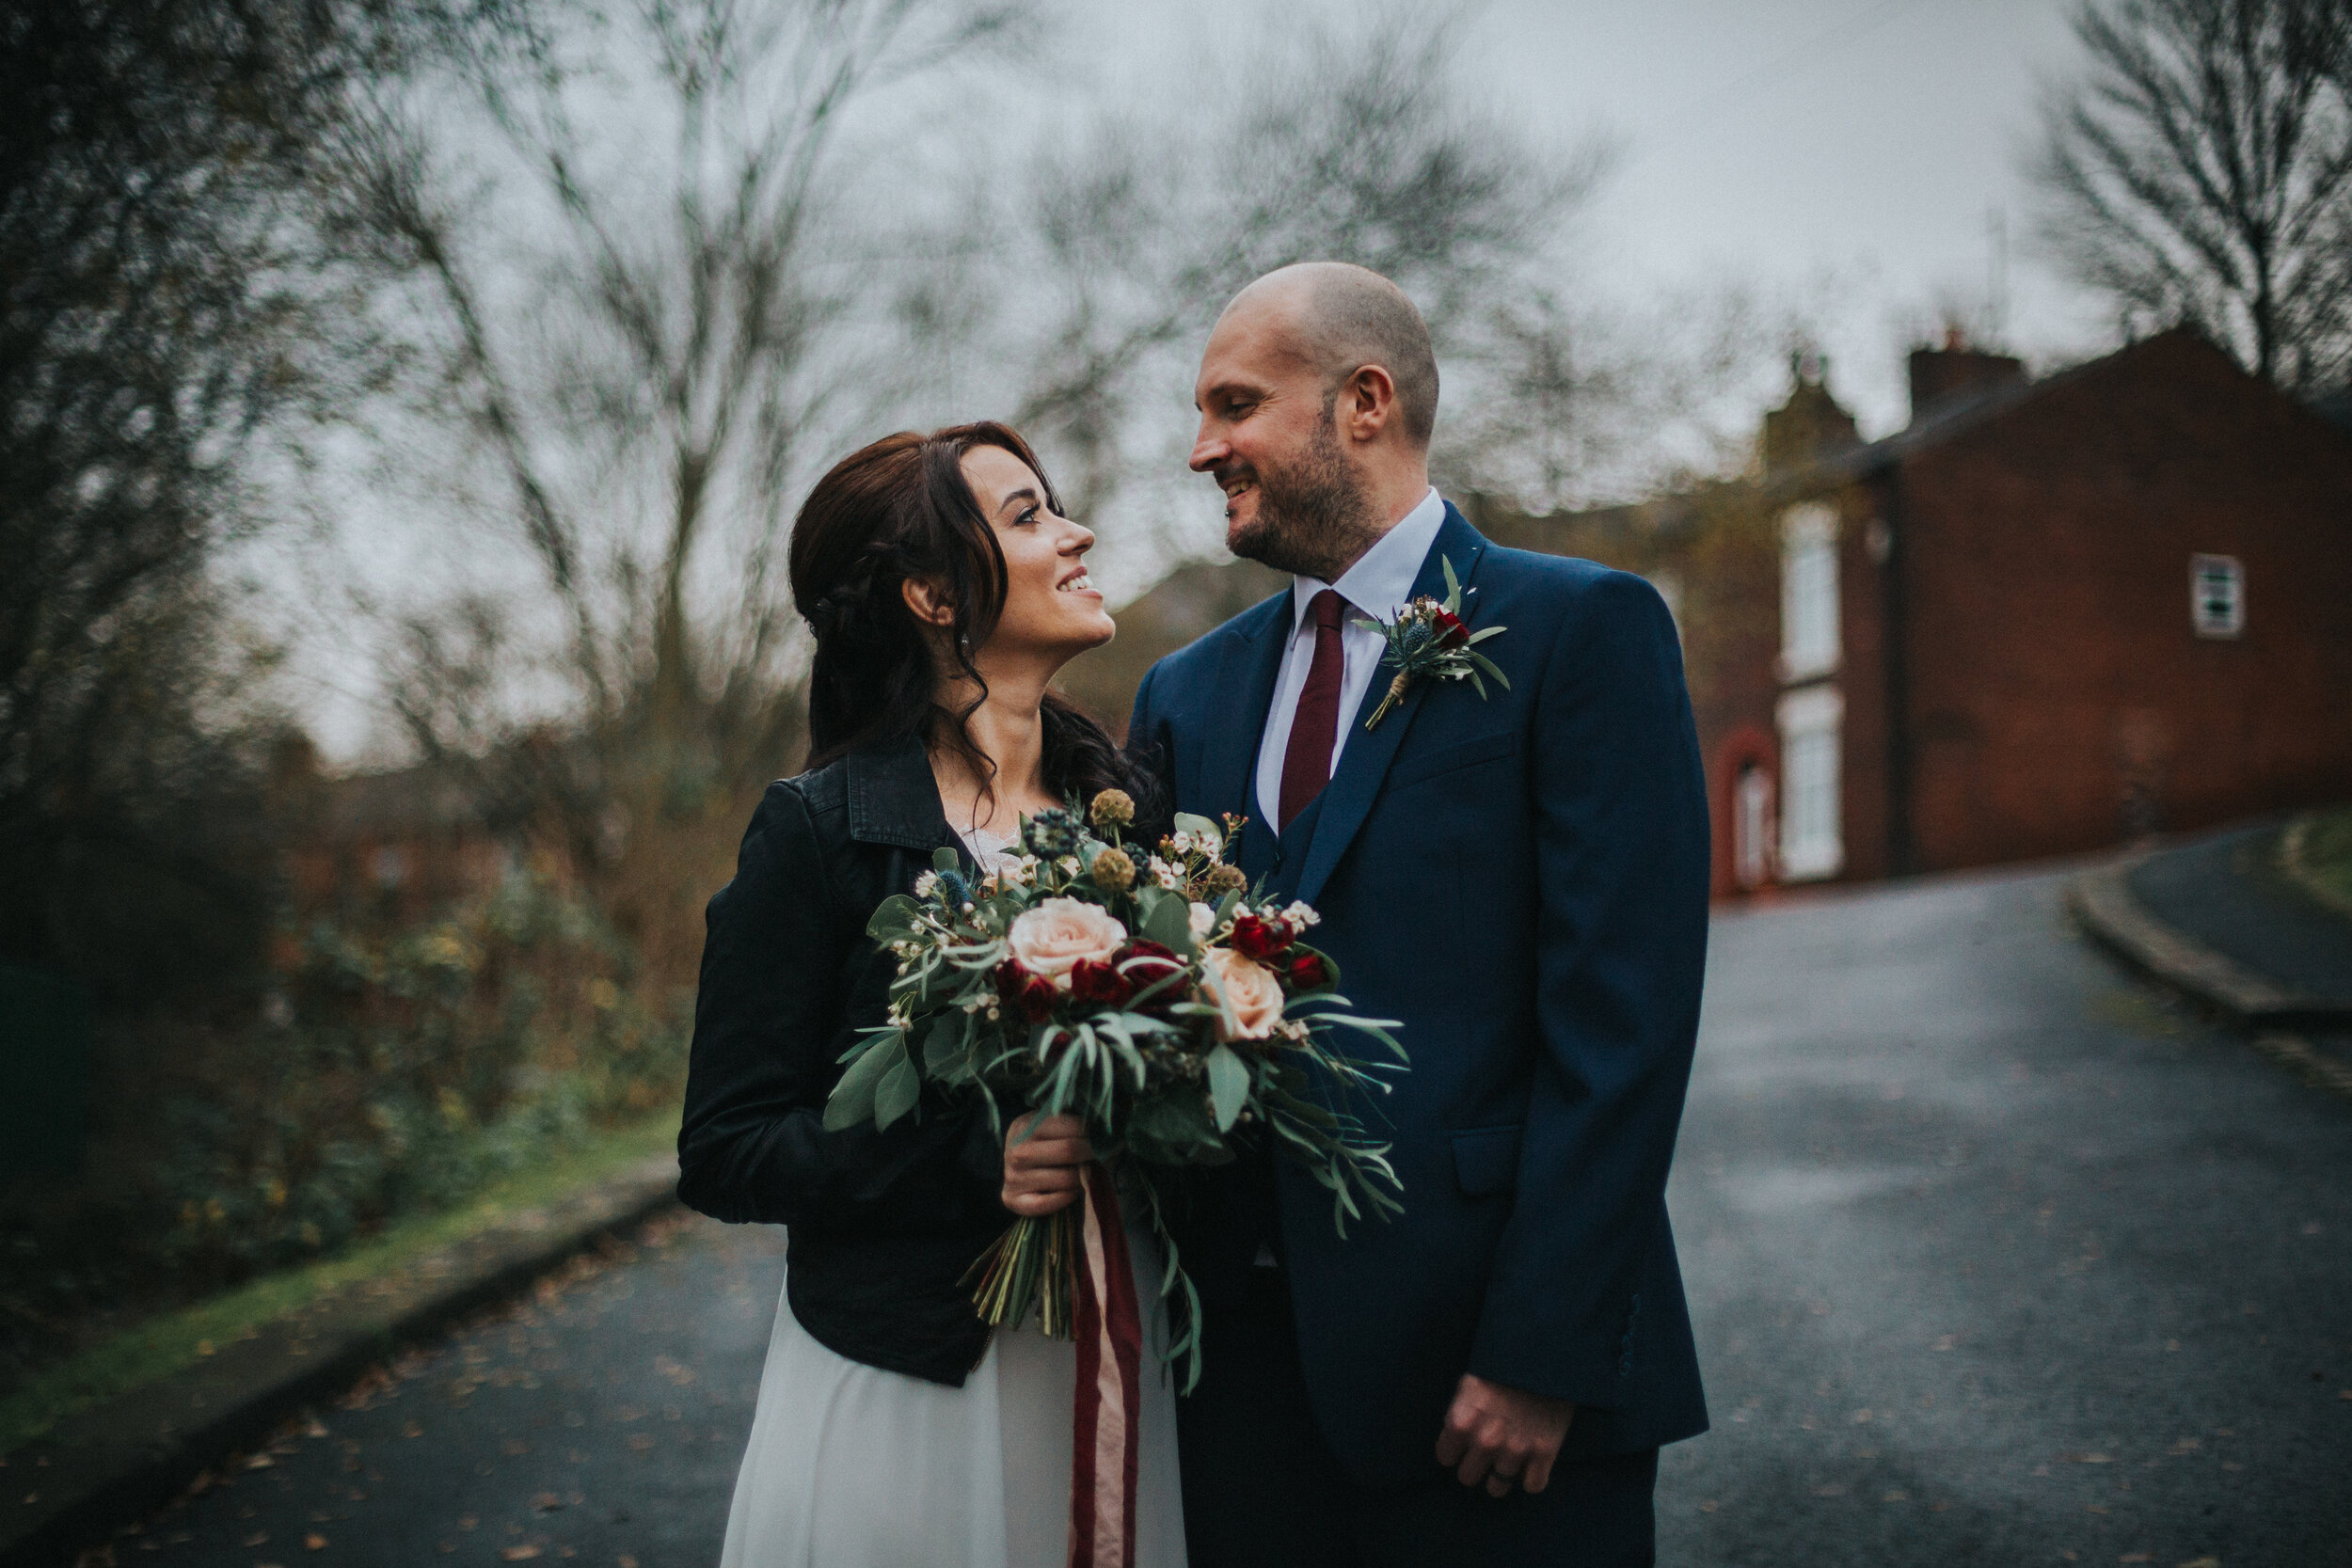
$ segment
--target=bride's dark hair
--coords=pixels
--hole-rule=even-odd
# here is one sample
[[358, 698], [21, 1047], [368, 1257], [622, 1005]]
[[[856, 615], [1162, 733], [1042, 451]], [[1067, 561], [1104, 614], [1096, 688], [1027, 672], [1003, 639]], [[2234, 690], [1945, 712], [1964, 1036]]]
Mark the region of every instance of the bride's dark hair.
[[[906, 431], [882, 438], [842, 460], [817, 483], [798, 514], [790, 541], [789, 574], [795, 605], [816, 633], [817, 648], [810, 684], [810, 752], [806, 766], [814, 769], [852, 751], [914, 736], [960, 755], [988, 789], [994, 766], [972, 738], [967, 722], [988, 689], [971, 657], [994, 628], [1007, 594], [1006, 565], [993, 530], [961, 470], [962, 457], [977, 445], [998, 447], [1025, 463], [1045, 489], [1047, 505], [1058, 514], [1061, 502], [1028, 444], [1007, 425], [984, 420], [923, 434]], [[1075, 705], [1049, 690], [1042, 703], [1043, 775], [1050, 790], [1086, 801], [1104, 787], [1136, 788], [1136, 783], [1106, 732]], [[960, 710], [944, 705], [934, 650], [939, 630], [958, 666], [982, 695]], [[954, 614], [946, 628], [929, 628], [909, 610], [901, 585], [911, 579], [927, 583]]]

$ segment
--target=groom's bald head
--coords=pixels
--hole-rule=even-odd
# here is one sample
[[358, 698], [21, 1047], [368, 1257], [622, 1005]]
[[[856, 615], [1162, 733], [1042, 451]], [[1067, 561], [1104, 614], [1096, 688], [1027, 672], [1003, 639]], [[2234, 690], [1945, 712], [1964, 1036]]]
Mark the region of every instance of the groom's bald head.
[[1374, 271], [1348, 263], [1322, 261], [1293, 264], [1263, 276], [1242, 290], [1220, 315], [1218, 326], [1245, 322], [1283, 341], [1291, 352], [1313, 366], [1328, 393], [1365, 366], [1379, 366], [1393, 385], [1400, 432], [1416, 448], [1426, 451], [1434, 429], [1438, 399], [1438, 373], [1428, 328], [1418, 309], [1397, 285]]

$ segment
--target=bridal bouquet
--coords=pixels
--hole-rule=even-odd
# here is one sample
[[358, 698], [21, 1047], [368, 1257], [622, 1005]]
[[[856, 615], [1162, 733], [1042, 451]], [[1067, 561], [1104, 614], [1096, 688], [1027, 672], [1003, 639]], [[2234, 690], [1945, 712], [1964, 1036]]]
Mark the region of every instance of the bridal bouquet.
[[[1098, 1158], [1132, 1171], [1168, 1259], [1160, 1290], [1170, 1309], [1169, 1361], [1189, 1354], [1187, 1386], [1199, 1376], [1199, 1301], [1167, 1230], [1158, 1186], [1178, 1167], [1230, 1162], [1229, 1133], [1249, 1124], [1304, 1165], [1333, 1196], [1334, 1223], [1399, 1212], [1395, 1173], [1345, 1105], [1357, 1090], [1386, 1090], [1380, 1070], [1334, 1047], [1343, 1030], [1404, 1057], [1388, 1022], [1351, 1013], [1333, 960], [1303, 940], [1319, 917], [1307, 905], [1263, 902], [1223, 853], [1239, 823], [1178, 815], [1175, 832], [1151, 850], [1125, 838], [1135, 809], [1124, 792], [1104, 790], [1087, 813], [1050, 809], [1024, 821], [1017, 862], [973, 883], [954, 850], [942, 848], [912, 895], [888, 898], [871, 918], [867, 934], [898, 958], [888, 1018], [852, 1048], [823, 1117], [829, 1130], [917, 1115], [924, 1081], [980, 1098], [998, 1129], [1025, 1110], [1081, 1117]], [[1109, 1292], [1129, 1295], [1114, 1182], [1089, 1165], [1084, 1200], [1046, 1218], [1019, 1218], [975, 1265], [977, 1307], [987, 1323], [1019, 1324], [1034, 1303], [1047, 1335], [1084, 1339]]]

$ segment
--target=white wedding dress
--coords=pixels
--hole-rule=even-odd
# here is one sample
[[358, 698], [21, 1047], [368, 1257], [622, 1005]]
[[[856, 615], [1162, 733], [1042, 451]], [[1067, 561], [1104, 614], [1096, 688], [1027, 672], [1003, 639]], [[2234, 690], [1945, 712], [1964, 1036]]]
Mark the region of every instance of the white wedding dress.
[[[731, 1505], [721, 1568], [1061, 1568], [1067, 1555], [1076, 1346], [1044, 1338], [1032, 1315], [1022, 1329], [994, 1332], [982, 1361], [958, 1388], [852, 1361], [823, 1346], [803, 1328], [781, 1295], [752, 1429]], [[1166, 1326], [1157, 1297], [1159, 1253], [1150, 1232], [1131, 1217], [1127, 1231], [1147, 1326], [1139, 1418], [1136, 1568], [1184, 1568], [1172, 1374], [1158, 1362]], [[980, 839], [972, 847], [985, 866], [1003, 854], [1005, 846]]]

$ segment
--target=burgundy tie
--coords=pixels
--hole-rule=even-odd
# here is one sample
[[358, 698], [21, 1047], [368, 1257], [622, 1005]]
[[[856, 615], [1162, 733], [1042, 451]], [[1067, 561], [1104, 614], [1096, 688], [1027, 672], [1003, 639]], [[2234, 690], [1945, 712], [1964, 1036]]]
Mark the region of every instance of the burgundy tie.
[[1314, 653], [1307, 680], [1300, 695], [1283, 758], [1278, 832], [1282, 831], [1328, 783], [1344, 670], [1341, 626], [1347, 603], [1331, 588], [1318, 592], [1307, 607], [1315, 630]]

